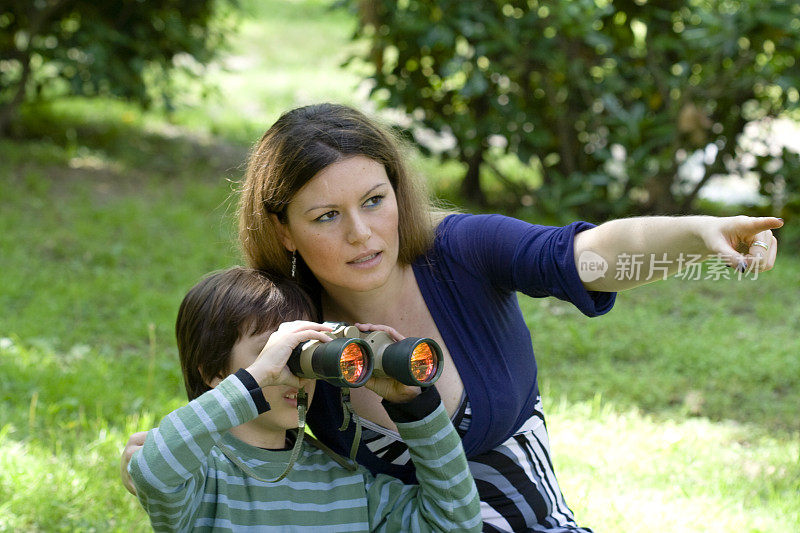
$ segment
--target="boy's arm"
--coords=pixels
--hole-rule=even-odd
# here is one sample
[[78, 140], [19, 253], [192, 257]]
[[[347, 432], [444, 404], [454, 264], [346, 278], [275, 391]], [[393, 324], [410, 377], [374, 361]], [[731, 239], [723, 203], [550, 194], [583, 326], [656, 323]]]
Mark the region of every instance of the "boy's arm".
[[370, 531], [397, 531], [409, 529], [409, 524], [415, 525], [410, 529], [424, 531], [480, 531], [482, 526], [478, 493], [468, 466], [461, 441], [444, 408], [435, 387], [429, 387], [411, 401], [404, 403], [392, 403], [384, 400], [383, 405], [395, 423], [402, 438], [407, 445], [416, 470], [419, 485], [406, 485], [393, 477], [381, 474], [368, 483], [368, 510], [370, 518]]
[[236, 374], [228, 376], [213, 389], [166, 416], [158, 427], [149, 432], [142, 448], [134, 453], [128, 466], [129, 471], [141, 502], [151, 519], [153, 527], [158, 530], [186, 528], [190, 524], [200, 504], [208, 468], [208, 458], [212, 448], [230, 428], [246, 422], [269, 409], [260, 388], [250, 374], [240, 369]]

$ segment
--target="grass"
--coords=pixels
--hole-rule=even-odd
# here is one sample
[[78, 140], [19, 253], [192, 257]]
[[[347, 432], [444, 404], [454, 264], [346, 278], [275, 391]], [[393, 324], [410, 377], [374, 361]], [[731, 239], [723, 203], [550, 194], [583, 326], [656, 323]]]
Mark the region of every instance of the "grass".
[[696, 418], [654, 416], [636, 408], [625, 409], [599, 399], [550, 405], [550, 431], [563, 490], [578, 519], [599, 531], [632, 531], [642, 527], [661, 532], [722, 532], [741, 531], [754, 532], [795, 531], [800, 521], [798, 514], [798, 455], [800, 451], [796, 437], [775, 436], [751, 424]]
[[667, 280], [618, 295], [616, 309], [602, 318], [587, 319], [569, 305], [556, 300], [521, 299], [521, 306], [532, 329], [556, 463], [564, 491], [578, 518], [602, 531], [630, 530], [645, 522], [658, 531], [791, 531], [800, 526], [800, 424], [798, 420], [800, 362], [797, 358], [796, 325], [800, 319], [797, 298], [800, 262], [790, 255], [781, 258], [778, 268], [756, 280]]
[[[206, 271], [229, 265], [235, 258], [230, 220], [223, 221], [231, 184], [211, 164], [183, 165], [179, 151], [165, 139], [161, 146], [144, 144], [137, 170], [127, 168], [128, 153], [111, 146], [104, 150], [84, 146], [72, 157], [57, 144], [0, 142], [0, 154], [15, 154], [17, 159], [2, 169], [3, 190], [8, 191], [0, 218], [0, 304], [4, 310], [0, 328], [0, 463], [0, 530], [146, 530], [146, 519], [135, 500], [115, 486], [119, 449], [129, 433], [158, 420], [164, 411], [179, 406], [183, 396], [172, 331], [176, 309], [186, 289]], [[175, 162], [163, 169], [158, 157], [165, 154]]]
[[209, 69], [207, 79], [219, 89], [210, 102], [199, 102], [176, 112], [172, 120], [187, 126], [248, 144], [254, 141], [282, 112], [297, 106], [325, 101], [362, 105], [366, 90], [353, 70], [338, 68], [357, 47], [348, 40], [356, 28], [353, 16], [344, 9], [332, 9], [326, 0], [285, 1], [277, 0], [247, 0], [241, 3], [242, 11], [236, 33], [229, 38], [229, 49], [218, 64]]
[[[36, 140], [0, 140], [0, 381], [0, 531], [148, 531], [146, 515], [118, 481], [118, 456], [130, 432], [151, 427], [185, 400], [172, 329], [178, 305], [186, 290], [206, 272], [241, 262], [234, 244], [232, 181], [239, 179], [247, 145], [285, 108], [319, 98], [354, 103], [357, 77], [337, 67], [353, 22], [345, 12], [329, 13], [321, 2], [267, 2], [249, 4], [252, 14], [241, 24], [231, 53], [237, 72], [216, 72], [228, 97], [178, 112], [168, 119], [115, 102], [69, 98], [26, 112], [24, 126]], [[776, 269], [757, 280], [667, 280], [620, 295], [613, 313], [588, 320], [563, 301], [519, 298], [531, 328], [559, 479], [578, 520], [600, 531], [627, 531], [645, 526], [658, 531], [794, 531], [800, 529], [800, 433], [797, 414], [800, 396], [796, 325], [800, 320], [800, 257], [784, 253]], [[420, 167], [445, 187], [452, 186], [459, 164], [422, 161]]]
[[[797, 431], [800, 427], [796, 414], [800, 401], [798, 348], [795, 332], [800, 315], [796, 302], [800, 276], [797, 258], [787, 254], [780, 258], [777, 268], [754, 279], [686, 280], [674, 278], [618, 294], [616, 310], [601, 318], [587, 319], [568, 304], [552, 299], [541, 301], [524, 299], [521, 306], [533, 327], [534, 341], [543, 375], [543, 387], [570, 400], [590, 398], [599, 391], [603, 399], [623, 407], [637, 407], [671, 416], [701, 416], [753, 423], [768, 431]], [[572, 383], [576, 376], [576, 364], [592, 366], [594, 372]], [[550, 380], [571, 384], [564, 389], [555, 389]], [[630, 376], [647, 378], [631, 382]]]

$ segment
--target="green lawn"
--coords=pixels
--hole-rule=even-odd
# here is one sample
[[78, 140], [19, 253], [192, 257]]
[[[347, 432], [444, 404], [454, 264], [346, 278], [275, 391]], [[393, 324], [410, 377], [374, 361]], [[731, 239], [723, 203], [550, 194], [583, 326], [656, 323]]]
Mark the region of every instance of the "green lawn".
[[600, 531], [630, 531], [644, 524], [657, 531], [795, 531], [800, 525], [800, 384], [800, 362], [796, 330], [800, 317], [797, 295], [800, 284], [800, 261], [789, 255], [782, 257], [776, 269], [758, 279], [697, 281], [672, 279], [620, 294], [614, 310], [602, 318], [587, 319], [564, 302], [525, 300], [521, 303], [533, 332], [552, 441], [564, 491], [577, 516]]
[[[279, 112], [296, 104], [325, 99], [354, 103], [355, 75], [336, 69], [354, 21], [342, 12], [329, 13], [321, 2], [264, 2], [242, 25], [232, 53], [241, 70], [215, 75], [235, 96], [177, 113], [170, 121], [113, 102], [68, 99], [25, 115], [28, 132], [47, 132], [44, 141], [0, 141], [0, 493], [0, 531], [147, 531], [146, 515], [118, 481], [119, 453], [130, 432], [149, 428], [185, 400], [173, 334], [174, 315], [186, 290], [206, 272], [241, 262], [234, 243], [234, 190], [248, 146]], [[565, 494], [578, 519], [598, 531], [800, 531], [800, 361], [796, 329], [800, 319], [800, 257], [783, 253], [775, 270], [755, 280], [668, 280], [619, 295], [615, 309], [603, 318], [587, 319], [562, 301], [521, 298], [521, 305], [532, 329], [556, 463]], [[425, 162], [424, 168], [445, 183], [454, 170]]]

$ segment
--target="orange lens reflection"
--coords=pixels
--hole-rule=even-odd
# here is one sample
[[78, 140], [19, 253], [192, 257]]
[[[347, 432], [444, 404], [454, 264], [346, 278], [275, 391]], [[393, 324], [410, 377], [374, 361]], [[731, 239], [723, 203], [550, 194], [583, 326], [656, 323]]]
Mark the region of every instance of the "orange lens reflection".
[[431, 348], [427, 343], [423, 342], [415, 347], [412, 353], [410, 363], [410, 368], [412, 376], [417, 380], [422, 383], [426, 382], [436, 374], [437, 366], [437, 361]]
[[340, 357], [340, 367], [343, 378], [350, 383], [358, 383], [362, 378], [366, 369], [366, 355], [362, 347], [355, 343], [351, 343], [345, 346]]

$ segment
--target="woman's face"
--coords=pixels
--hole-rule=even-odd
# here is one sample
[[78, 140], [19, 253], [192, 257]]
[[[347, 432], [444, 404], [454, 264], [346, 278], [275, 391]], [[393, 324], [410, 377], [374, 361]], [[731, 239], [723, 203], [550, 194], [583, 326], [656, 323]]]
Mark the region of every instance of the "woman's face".
[[395, 194], [382, 164], [363, 156], [354, 156], [327, 166], [298, 191], [287, 207], [287, 220], [285, 224], [278, 223], [284, 246], [291, 251], [295, 249], [328, 293], [338, 288], [353, 291], [368, 291], [381, 287], [398, 267], [399, 236], [398, 229], [398, 209]]

